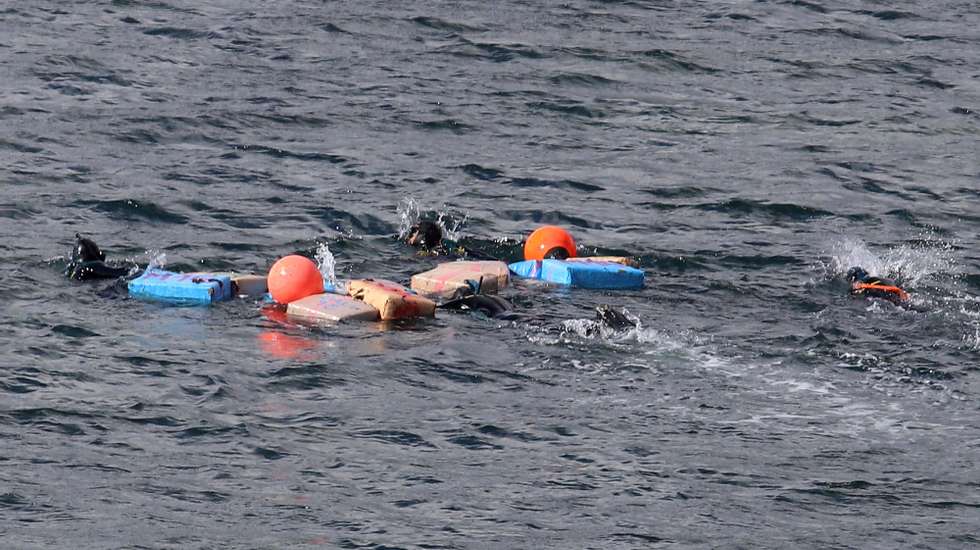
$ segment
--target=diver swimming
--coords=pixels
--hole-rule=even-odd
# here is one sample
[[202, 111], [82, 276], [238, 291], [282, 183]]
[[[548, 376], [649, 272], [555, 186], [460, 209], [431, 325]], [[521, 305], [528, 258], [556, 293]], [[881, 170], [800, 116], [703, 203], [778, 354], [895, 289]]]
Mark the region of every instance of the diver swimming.
[[74, 280], [91, 280], [120, 278], [128, 275], [139, 267], [135, 263], [128, 266], [115, 266], [106, 263], [106, 255], [92, 239], [82, 237], [79, 233], [75, 233], [75, 244], [71, 252], [65, 271], [65, 275]]
[[846, 277], [850, 285], [850, 295], [884, 299], [898, 306], [908, 306], [910, 297], [908, 293], [897, 285], [894, 280], [873, 276], [861, 267], [855, 266], [848, 270]]

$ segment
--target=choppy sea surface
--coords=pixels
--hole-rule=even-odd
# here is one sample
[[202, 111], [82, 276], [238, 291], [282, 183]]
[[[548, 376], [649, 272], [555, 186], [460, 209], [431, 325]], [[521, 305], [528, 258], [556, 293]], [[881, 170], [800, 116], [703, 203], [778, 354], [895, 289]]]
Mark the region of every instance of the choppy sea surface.
[[[851, 0], [475, 2], [39, 1], [0, 4], [0, 491], [0, 546], [7, 548], [976, 548], [980, 542], [980, 3]], [[118, 281], [74, 282], [61, 276], [75, 231], [93, 238], [117, 261], [164, 262], [169, 269], [264, 271], [281, 255], [333, 253], [337, 277], [407, 278], [446, 259], [420, 256], [396, 237], [416, 215], [440, 220], [459, 243], [510, 260], [521, 255], [517, 242], [542, 223], [571, 229], [583, 253], [637, 256], [648, 280], [640, 292], [565, 290], [518, 282], [505, 292], [518, 311], [512, 320], [442, 312], [430, 321], [312, 328], [281, 323], [248, 299], [207, 308], [171, 307], [132, 300]], [[899, 279], [913, 295], [914, 308], [850, 298], [842, 274], [854, 264]], [[616, 332], [594, 326], [594, 307], [603, 304], [628, 310], [640, 327]]]

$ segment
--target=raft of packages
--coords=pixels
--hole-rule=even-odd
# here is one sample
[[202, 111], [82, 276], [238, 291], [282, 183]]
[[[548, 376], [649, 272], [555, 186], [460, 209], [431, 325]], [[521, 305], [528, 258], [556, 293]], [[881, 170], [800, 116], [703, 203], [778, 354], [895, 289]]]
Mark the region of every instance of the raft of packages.
[[[345, 292], [338, 289], [311, 296], [289, 303], [286, 310], [287, 316], [302, 320], [338, 322], [347, 321], [380, 321], [433, 316], [437, 303], [472, 293], [491, 294], [498, 292], [509, 284], [511, 276], [569, 287], [593, 289], [638, 289], [644, 286], [644, 271], [632, 266], [630, 259], [617, 257], [594, 257], [563, 260], [546, 259], [516, 262], [509, 265], [499, 261], [458, 261], [443, 263], [431, 270], [411, 276], [410, 289], [391, 281], [376, 279], [358, 279], [347, 281]], [[157, 269], [150, 269], [128, 283], [129, 294], [141, 299], [174, 303], [206, 305], [239, 297], [260, 298], [269, 297], [265, 276], [234, 273], [178, 273]]]

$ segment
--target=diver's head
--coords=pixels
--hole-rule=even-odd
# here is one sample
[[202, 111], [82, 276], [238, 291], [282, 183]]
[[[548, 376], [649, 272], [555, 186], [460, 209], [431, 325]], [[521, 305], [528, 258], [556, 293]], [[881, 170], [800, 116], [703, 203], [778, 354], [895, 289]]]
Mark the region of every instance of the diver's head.
[[424, 220], [412, 227], [406, 240], [409, 245], [428, 250], [438, 247], [442, 241], [442, 231], [440, 227], [437, 223], [428, 220]]
[[[524, 244], [524, 260], [557, 259], [576, 258], [576, 244], [570, 233], [561, 227], [547, 225], [538, 228], [529, 235]], [[560, 253], [556, 248], [563, 249]]]
[[74, 261], [86, 262], [97, 261], [105, 261], [106, 256], [94, 241], [83, 237], [77, 233], [75, 234], [76, 242], [70, 258]]
[[596, 322], [616, 330], [621, 330], [636, 327], [637, 323], [631, 319], [626, 315], [625, 310], [621, 311], [615, 309], [608, 305], [601, 305], [596, 307]]
[[862, 268], [856, 266], [849, 269], [846, 275], [847, 280], [850, 282], [857, 282], [863, 280], [869, 276], [868, 272]]
[[564, 260], [569, 258], [569, 254], [567, 249], [561, 246], [557, 246], [552, 248], [546, 252], [543, 258], [546, 259], [551, 259]]

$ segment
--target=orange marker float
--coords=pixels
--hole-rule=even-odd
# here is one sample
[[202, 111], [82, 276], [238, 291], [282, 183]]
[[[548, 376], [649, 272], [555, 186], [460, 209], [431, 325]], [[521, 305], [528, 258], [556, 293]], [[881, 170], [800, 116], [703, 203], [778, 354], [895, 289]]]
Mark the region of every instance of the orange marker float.
[[562, 259], [573, 258], [577, 257], [575, 241], [570, 233], [560, 227], [549, 225], [538, 228], [530, 235], [525, 243], [524, 252], [524, 260]]
[[273, 299], [280, 304], [286, 304], [316, 294], [320, 294], [324, 292], [323, 278], [316, 265], [308, 258], [297, 255], [291, 255], [279, 259], [271, 268], [268, 277], [268, 288]]

